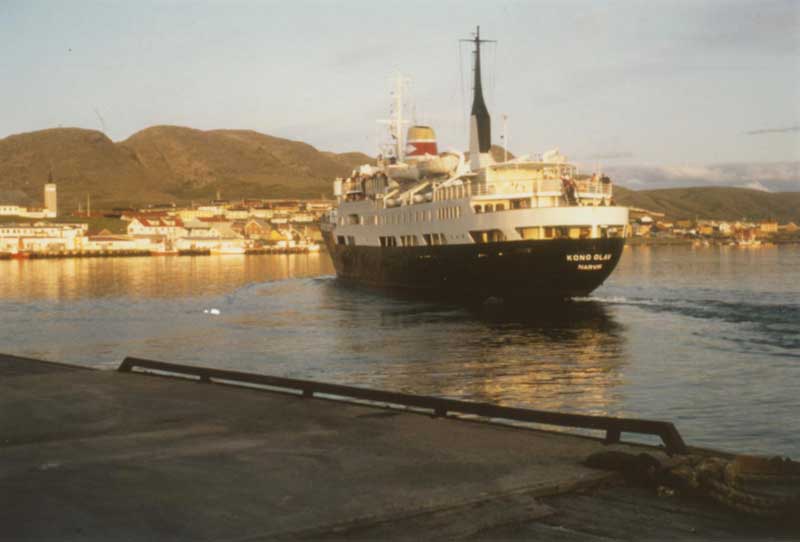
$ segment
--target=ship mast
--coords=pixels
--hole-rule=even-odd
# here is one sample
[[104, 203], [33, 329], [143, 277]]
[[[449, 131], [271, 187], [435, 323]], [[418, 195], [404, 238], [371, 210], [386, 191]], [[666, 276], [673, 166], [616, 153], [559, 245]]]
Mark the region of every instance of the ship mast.
[[405, 79], [402, 75], [398, 75], [396, 80], [395, 99], [395, 124], [394, 129], [396, 141], [396, 155], [399, 162], [403, 162], [405, 147], [403, 141], [404, 141], [403, 126], [404, 122], [403, 117], [403, 109], [404, 105], [403, 100], [403, 95]]
[[476, 171], [488, 165], [491, 161], [490, 151], [491, 147], [491, 122], [489, 112], [484, 100], [482, 86], [480, 54], [481, 43], [492, 42], [496, 40], [481, 40], [480, 35], [480, 28], [478, 25], [474, 38], [469, 40], [460, 40], [474, 43], [474, 67], [473, 102], [471, 111], [470, 134], [470, 165], [472, 170]]
[[394, 101], [392, 114], [389, 119], [379, 120], [379, 123], [389, 124], [390, 132], [394, 140], [394, 154], [398, 162], [402, 162], [405, 155], [405, 140], [403, 127], [410, 122], [404, 118], [404, 110], [405, 106], [404, 99], [405, 89], [410, 79], [398, 73], [395, 80], [395, 89], [393, 93]]

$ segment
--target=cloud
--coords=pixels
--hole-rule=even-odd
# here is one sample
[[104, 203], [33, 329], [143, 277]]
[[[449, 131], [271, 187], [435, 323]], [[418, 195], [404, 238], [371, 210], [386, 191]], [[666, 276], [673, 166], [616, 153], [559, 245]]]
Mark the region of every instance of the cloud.
[[641, 189], [699, 186], [729, 186], [774, 191], [800, 191], [800, 161], [792, 162], [756, 163], [733, 163], [702, 165], [671, 165], [663, 166], [641, 165], [609, 165], [604, 169], [615, 181], [624, 186], [629, 186]]
[[745, 135], [756, 135], [776, 133], [783, 133], [800, 132], [800, 125], [789, 126], [791, 127], [777, 128], [773, 128], [761, 129], [753, 130], [745, 132]]
[[633, 153], [626, 151], [609, 151], [611, 152], [600, 153], [588, 156], [587, 159], [590, 160], [603, 160], [626, 159], [634, 157]]
[[745, 188], [767, 192], [770, 192], [769, 188], [768, 188], [758, 181], [754, 181], [743, 186]]

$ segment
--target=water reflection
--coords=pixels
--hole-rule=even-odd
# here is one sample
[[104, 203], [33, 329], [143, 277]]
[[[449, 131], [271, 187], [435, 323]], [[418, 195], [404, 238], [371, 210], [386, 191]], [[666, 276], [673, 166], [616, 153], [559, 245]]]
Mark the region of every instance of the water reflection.
[[394, 297], [339, 285], [327, 255], [288, 255], [15, 261], [0, 261], [0, 351], [96, 366], [115, 366], [127, 355], [241, 370], [547, 409], [673, 420], [690, 443], [758, 453], [800, 454], [800, 365], [798, 359], [800, 328], [800, 247], [745, 250], [729, 247], [629, 247], [611, 278], [587, 300], [558, 307], [475, 308]]
[[[622, 382], [622, 371], [627, 363], [624, 328], [603, 304], [591, 301], [535, 307], [464, 307], [431, 303], [361, 290], [332, 281], [324, 291], [327, 305], [338, 307], [336, 350], [340, 352], [350, 352], [361, 369], [350, 372], [347, 377], [381, 388], [551, 409], [607, 414], [617, 411], [618, 396], [615, 390]], [[360, 365], [357, 360], [368, 356], [373, 362]]]
[[38, 299], [63, 301], [114, 296], [132, 296], [146, 298], [161, 298], [211, 295], [228, 291], [241, 285], [269, 279], [276, 280], [333, 273], [332, 265], [328, 256], [317, 253], [304, 255], [243, 256], [231, 255], [188, 257], [78, 258], [43, 260], [0, 260], [0, 299]]

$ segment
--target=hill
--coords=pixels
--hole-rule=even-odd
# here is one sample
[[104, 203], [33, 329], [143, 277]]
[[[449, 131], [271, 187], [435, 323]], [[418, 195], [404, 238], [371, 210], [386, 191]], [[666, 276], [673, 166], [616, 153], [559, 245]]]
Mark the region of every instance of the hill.
[[635, 191], [615, 185], [614, 192], [616, 203], [665, 213], [671, 219], [692, 219], [697, 218], [735, 220], [744, 218], [756, 220], [761, 219], [775, 219], [781, 222], [800, 222], [800, 192], [771, 193], [750, 189], [727, 187], [703, 187], [662, 189]]
[[148, 171], [156, 174], [161, 182], [160, 188], [179, 200], [213, 197], [217, 190], [222, 191], [224, 197], [317, 197], [330, 192], [332, 178], [347, 175], [357, 165], [369, 162], [371, 158], [359, 153], [338, 154], [319, 151], [309, 144], [275, 137], [248, 130], [219, 130], [205, 131], [173, 126], [156, 126], [140, 131], [118, 145], [123, 148], [128, 149]]
[[[53, 180], [58, 183], [60, 207], [66, 210], [74, 209], [90, 195], [94, 206], [133, 205], [164, 202], [187, 203], [192, 200], [211, 200], [219, 190], [224, 198], [261, 197], [317, 197], [330, 194], [332, 178], [347, 175], [354, 167], [373, 160], [363, 153], [336, 153], [320, 151], [306, 143], [284, 139], [249, 130], [216, 130], [206, 131], [174, 126], [154, 126], [136, 133], [124, 141], [115, 143], [101, 132], [75, 128], [57, 128], [0, 138], [0, 203], [17, 203], [25, 205], [41, 205], [43, 186], [52, 170]], [[667, 189], [636, 191], [615, 187], [617, 203], [666, 213], [670, 218], [767, 219], [800, 222], [800, 193], [770, 193], [739, 188], [717, 187]], [[492, 153], [496, 160], [502, 159], [503, 149], [493, 145]]]
[[87, 193], [95, 200], [110, 201], [129, 194], [158, 200], [166, 196], [158, 191], [154, 176], [144, 168], [132, 152], [114, 143], [101, 132], [74, 128], [58, 128], [11, 136], [0, 140], [0, 200], [31, 205], [41, 205], [43, 185], [47, 182], [50, 171], [59, 186], [60, 201], [68, 207], [76, 207], [78, 201], [85, 201]]
[[331, 180], [337, 176], [347, 175], [355, 166], [372, 160], [364, 154], [322, 152], [307, 144], [245, 130], [219, 130], [205, 131], [173, 126], [155, 126], [136, 133], [124, 141], [116, 143], [100, 132], [75, 128], [58, 128], [10, 136], [0, 140], [0, 201], [41, 206], [43, 186], [51, 172], [59, 188], [59, 200], [62, 208], [73, 209], [90, 194], [94, 205], [103, 206], [140, 204], [159, 202], [187, 202], [192, 199], [211, 199], [220, 190], [224, 197], [317, 197], [330, 192]]

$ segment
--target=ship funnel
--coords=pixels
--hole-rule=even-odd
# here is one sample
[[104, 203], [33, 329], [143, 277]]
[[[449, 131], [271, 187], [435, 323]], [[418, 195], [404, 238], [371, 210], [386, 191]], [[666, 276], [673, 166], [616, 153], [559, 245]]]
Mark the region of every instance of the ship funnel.
[[435, 132], [431, 127], [427, 126], [416, 125], [410, 127], [407, 134], [407, 147], [406, 156], [411, 157], [429, 155], [438, 155], [438, 150]]

